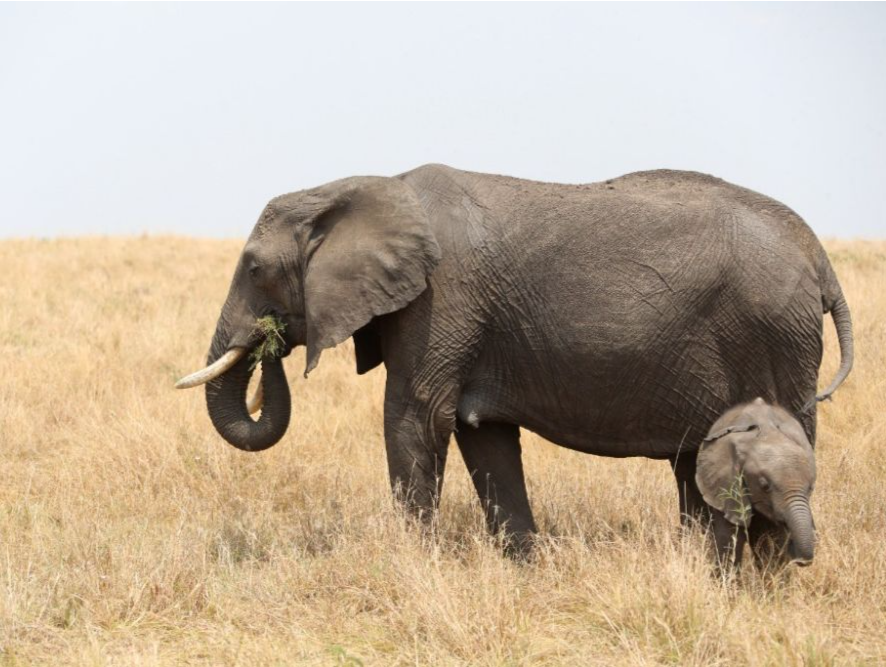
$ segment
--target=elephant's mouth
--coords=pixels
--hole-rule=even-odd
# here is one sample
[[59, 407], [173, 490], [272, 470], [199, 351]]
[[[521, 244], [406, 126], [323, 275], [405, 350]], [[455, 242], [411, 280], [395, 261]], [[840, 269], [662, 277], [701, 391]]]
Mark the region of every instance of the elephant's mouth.
[[276, 336], [279, 343], [279, 347], [273, 356], [280, 358], [288, 357], [294, 348], [305, 344], [305, 337], [306, 325], [303, 317], [297, 317], [288, 312], [279, 312], [275, 310], [267, 310], [258, 321], [265, 320], [273, 320], [278, 323], [272, 332], [262, 331], [260, 327], [254, 327], [247, 337], [246, 342], [250, 355], [255, 355], [256, 349], [261, 347], [265, 341], [265, 337], [271, 335]]
[[182, 378], [176, 382], [175, 387], [180, 389], [191, 388], [208, 383], [225, 375], [245, 357], [250, 360], [250, 372], [256, 368], [263, 362], [282, 359], [289, 356], [297, 343], [293, 317], [286, 315], [281, 315], [271, 312], [257, 319], [257, 322], [270, 321], [276, 323], [264, 329], [257, 324], [246, 336], [235, 336], [230, 342], [225, 352], [204, 368]]

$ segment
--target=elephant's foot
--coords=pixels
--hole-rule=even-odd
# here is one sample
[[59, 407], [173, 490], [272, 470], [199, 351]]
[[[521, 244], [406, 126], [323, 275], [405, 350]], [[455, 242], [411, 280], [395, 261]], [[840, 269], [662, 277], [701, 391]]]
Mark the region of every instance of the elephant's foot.
[[533, 561], [536, 552], [535, 547], [537, 533], [533, 530], [526, 530], [516, 531], [503, 529], [497, 533], [504, 555], [514, 561], [520, 563], [525, 563]]
[[423, 531], [435, 529], [438, 516], [439, 499], [443, 480], [441, 475], [427, 480], [419, 480], [414, 477], [405, 478], [392, 472], [391, 483], [392, 494], [395, 506], [399, 509], [405, 519], [412, 525]]

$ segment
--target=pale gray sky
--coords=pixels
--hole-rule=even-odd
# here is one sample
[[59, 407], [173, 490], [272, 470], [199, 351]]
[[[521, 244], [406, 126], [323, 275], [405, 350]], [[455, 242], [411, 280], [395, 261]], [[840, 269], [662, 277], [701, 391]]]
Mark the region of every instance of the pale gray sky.
[[886, 237], [886, 5], [882, 4], [289, 4], [4, 4], [0, 4], [0, 236], [37, 236], [149, 232], [245, 238], [268, 198], [354, 174], [395, 174], [428, 162], [543, 180], [586, 183], [644, 169], [665, 167], [705, 171], [776, 197], [799, 212], [820, 235]]

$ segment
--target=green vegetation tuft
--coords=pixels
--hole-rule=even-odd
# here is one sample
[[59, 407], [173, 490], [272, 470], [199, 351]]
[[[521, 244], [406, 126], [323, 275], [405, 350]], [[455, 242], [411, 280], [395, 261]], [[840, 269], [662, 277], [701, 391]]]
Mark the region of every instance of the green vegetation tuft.
[[271, 314], [257, 319], [254, 329], [254, 336], [261, 340], [250, 354], [251, 370], [255, 369], [262, 360], [279, 357], [286, 345], [281, 333], [285, 330], [285, 323]]
[[729, 489], [722, 490], [720, 494], [720, 498], [728, 502], [732, 502], [739, 520], [742, 524], [746, 526], [751, 517], [752, 511], [752, 507], [749, 501], [750, 498], [747, 489], [746, 483], [743, 476], [743, 472], [739, 472], [733, 479], [732, 483]]

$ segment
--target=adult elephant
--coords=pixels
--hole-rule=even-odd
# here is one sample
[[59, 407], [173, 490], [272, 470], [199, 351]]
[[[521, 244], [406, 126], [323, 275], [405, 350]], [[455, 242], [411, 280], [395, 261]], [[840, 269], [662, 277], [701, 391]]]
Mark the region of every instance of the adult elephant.
[[711, 425], [729, 407], [761, 396], [798, 414], [811, 443], [815, 436], [815, 391], [822, 350], [823, 312], [833, 313], [843, 358], [837, 376], [818, 399], [830, 395], [850, 371], [853, 356], [850, 313], [824, 249], [799, 215], [772, 199], [704, 174], [666, 170], [636, 173], [590, 185], [548, 184], [427, 165], [395, 177], [354, 177], [273, 199], [264, 209], [242, 253], [211, 344], [207, 368], [180, 381], [179, 387], [205, 383], [209, 416], [222, 437], [241, 450], [258, 451], [274, 445], [288, 429], [290, 397], [280, 358], [263, 359], [264, 408], [257, 422], [249, 416], [246, 400], [257, 316], [272, 314], [284, 322], [285, 351], [306, 344], [306, 375], [317, 365], [321, 352], [353, 336], [360, 375], [384, 362], [387, 372], [384, 415], [389, 478], [397, 495], [416, 513], [433, 511], [439, 499], [449, 437], [453, 432], [494, 531], [505, 525], [519, 549], [536, 529], [525, 490], [518, 426], [565, 447], [603, 456], [670, 459], [677, 477], [683, 514], [693, 514], [705, 506], [695, 483], [695, 453]]

